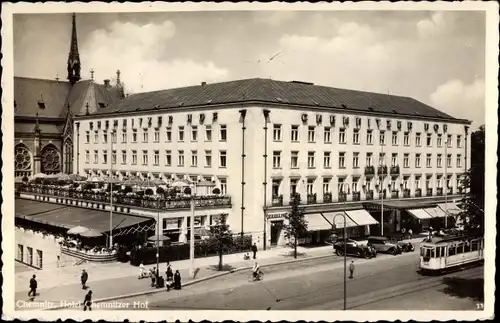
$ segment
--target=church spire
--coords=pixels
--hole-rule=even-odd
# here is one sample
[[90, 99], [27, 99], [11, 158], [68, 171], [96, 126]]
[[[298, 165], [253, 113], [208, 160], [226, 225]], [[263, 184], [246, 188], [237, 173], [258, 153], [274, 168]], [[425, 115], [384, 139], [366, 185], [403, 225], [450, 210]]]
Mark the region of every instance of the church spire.
[[72, 32], [70, 48], [67, 65], [68, 73], [68, 77], [67, 77], [71, 84], [75, 84], [77, 82], [81, 79], [80, 75], [80, 71], [81, 67], [79, 54], [78, 49], [78, 45], [76, 27], [76, 16], [73, 12], [72, 19]]

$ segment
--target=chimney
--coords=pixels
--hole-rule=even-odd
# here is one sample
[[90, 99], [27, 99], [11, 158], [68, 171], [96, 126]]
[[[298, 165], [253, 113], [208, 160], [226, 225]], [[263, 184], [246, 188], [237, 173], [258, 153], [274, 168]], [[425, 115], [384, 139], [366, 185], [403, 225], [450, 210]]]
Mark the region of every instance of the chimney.
[[203, 81], [202, 83], [201, 81], [201, 86], [204, 87], [202, 86], [206, 86], [207, 82]]
[[110, 80], [109, 79], [105, 79], [104, 82], [105, 87], [108, 88], [110, 87]]

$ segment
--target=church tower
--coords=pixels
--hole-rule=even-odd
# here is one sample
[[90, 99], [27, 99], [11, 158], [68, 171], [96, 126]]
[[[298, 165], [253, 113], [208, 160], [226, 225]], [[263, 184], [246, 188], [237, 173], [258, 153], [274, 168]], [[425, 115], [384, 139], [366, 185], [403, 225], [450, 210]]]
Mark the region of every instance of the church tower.
[[72, 34], [71, 39], [70, 50], [67, 63], [68, 76], [67, 78], [71, 84], [75, 84], [77, 82], [81, 79], [80, 75], [81, 65], [78, 49], [78, 45], [76, 27], [76, 20], [75, 13], [73, 13], [72, 18]]

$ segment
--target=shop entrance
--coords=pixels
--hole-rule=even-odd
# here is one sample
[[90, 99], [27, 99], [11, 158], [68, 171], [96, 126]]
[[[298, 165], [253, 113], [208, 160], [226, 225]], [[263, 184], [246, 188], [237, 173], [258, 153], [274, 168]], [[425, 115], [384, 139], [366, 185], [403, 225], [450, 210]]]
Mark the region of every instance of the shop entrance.
[[271, 221], [271, 246], [275, 246], [278, 245], [279, 239], [280, 238], [283, 227], [283, 222], [282, 220], [280, 221]]

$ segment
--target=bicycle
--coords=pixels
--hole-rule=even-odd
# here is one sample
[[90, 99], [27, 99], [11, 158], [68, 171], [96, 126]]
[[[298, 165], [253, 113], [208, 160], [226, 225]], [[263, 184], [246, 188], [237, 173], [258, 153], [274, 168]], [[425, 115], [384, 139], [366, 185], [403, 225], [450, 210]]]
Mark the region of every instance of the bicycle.
[[256, 276], [255, 276], [253, 272], [251, 273], [249, 278], [249, 282], [259, 281], [263, 280], [264, 274], [263, 272], [259, 270], [259, 271]]

